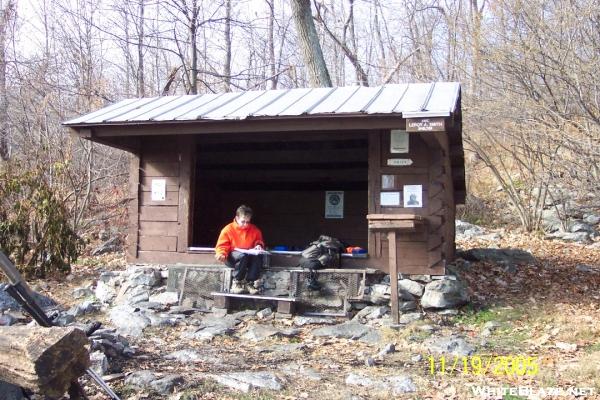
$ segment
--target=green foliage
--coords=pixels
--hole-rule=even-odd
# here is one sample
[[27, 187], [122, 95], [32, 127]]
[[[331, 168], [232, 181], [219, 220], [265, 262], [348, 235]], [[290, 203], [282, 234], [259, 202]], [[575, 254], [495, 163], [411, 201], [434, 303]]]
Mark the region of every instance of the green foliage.
[[13, 259], [22, 272], [29, 276], [44, 277], [49, 273], [70, 271], [70, 263], [76, 260], [83, 247], [83, 242], [72, 229], [69, 223], [69, 214], [56, 192], [49, 183], [41, 166], [33, 170], [24, 170], [17, 161], [0, 166], [0, 248]]

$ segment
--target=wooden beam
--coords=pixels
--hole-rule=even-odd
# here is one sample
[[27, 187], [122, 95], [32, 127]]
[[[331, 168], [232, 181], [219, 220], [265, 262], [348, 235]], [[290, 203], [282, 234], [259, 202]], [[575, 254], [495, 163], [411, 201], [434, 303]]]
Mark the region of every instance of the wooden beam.
[[59, 398], [67, 391], [73, 381], [84, 374], [89, 365], [89, 354], [86, 348], [88, 340], [84, 332], [75, 328], [27, 326], [0, 327], [0, 380], [16, 385], [53, 398]]
[[136, 151], [131, 153], [129, 168], [129, 194], [128, 217], [129, 221], [128, 226], [127, 253], [128, 262], [133, 262], [137, 259], [138, 253], [139, 231], [139, 204], [140, 182], [140, 144], [139, 140], [136, 140]]
[[180, 165], [179, 172], [180, 178], [179, 197], [178, 214], [179, 232], [177, 244], [177, 252], [186, 252], [190, 244], [192, 199], [191, 197], [193, 161], [193, 155], [195, 151], [195, 141], [194, 137], [184, 136], [179, 138], [179, 161]]
[[[235, 134], [263, 132], [278, 132], [283, 133], [293, 131], [325, 131], [391, 129], [402, 128], [405, 120], [398, 116], [392, 116], [387, 114], [383, 116], [369, 115], [348, 116], [344, 115], [312, 116], [283, 118], [279, 117], [270, 119], [258, 119], [206, 121], [188, 121], [166, 122], [149, 121], [144, 123], [128, 124], [101, 124], [93, 127], [94, 131], [93, 140], [99, 137], [124, 136], [180, 135], [218, 133], [235, 133]], [[78, 131], [92, 126], [73, 126], [72, 128]]]
[[399, 324], [399, 306], [398, 283], [397, 255], [396, 238], [396, 232], [393, 230], [387, 233], [388, 238], [389, 248], [389, 269], [391, 288], [391, 309], [392, 319], [394, 324]]

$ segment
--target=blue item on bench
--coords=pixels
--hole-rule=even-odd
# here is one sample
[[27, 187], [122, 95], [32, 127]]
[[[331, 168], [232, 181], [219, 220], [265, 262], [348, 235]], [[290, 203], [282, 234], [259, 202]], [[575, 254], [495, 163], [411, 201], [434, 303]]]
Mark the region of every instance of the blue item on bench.
[[275, 251], [288, 251], [290, 247], [282, 245], [276, 245], [278, 246], [274, 246], [273, 249]]

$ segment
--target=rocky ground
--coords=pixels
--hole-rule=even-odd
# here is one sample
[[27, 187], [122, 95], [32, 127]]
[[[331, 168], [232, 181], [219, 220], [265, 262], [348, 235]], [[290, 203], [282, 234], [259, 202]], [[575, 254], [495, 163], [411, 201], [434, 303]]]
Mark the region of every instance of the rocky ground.
[[[73, 306], [65, 323], [88, 323], [99, 320], [105, 326], [92, 337], [95, 363], [122, 399], [370, 399], [405, 398], [415, 399], [522, 398], [575, 398], [575, 390], [580, 390], [581, 398], [600, 398], [600, 249], [598, 244], [567, 243], [500, 231], [471, 234], [459, 235], [458, 245], [463, 249], [451, 270], [458, 280], [467, 284], [471, 302], [457, 309], [406, 311], [399, 326], [392, 324], [386, 305], [372, 305], [358, 312], [351, 320], [330, 318], [282, 317], [268, 309], [233, 312], [227, 315], [220, 310], [171, 306], [172, 299], [137, 299], [149, 307], [148, 313], [134, 313], [130, 308], [110, 307], [98, 302], [98, 282], [110, 281], [110, 271], [121, 271], [125, 268], [123, 258], [116, 253], [84, 259], [68, 278], [34, 283], [37, 290], [55, 300], [66, 309]], [[86, 390], [91, 399], [106, 399], [91, 383], [86, 381]], [[133, 272], [126, 279], [146, 280], [160, 277]], [[112, 329], [119, 318], [126, 320], [117, 333]], [[477, 389], [487, 390], [487, 395], [475, 395]]]

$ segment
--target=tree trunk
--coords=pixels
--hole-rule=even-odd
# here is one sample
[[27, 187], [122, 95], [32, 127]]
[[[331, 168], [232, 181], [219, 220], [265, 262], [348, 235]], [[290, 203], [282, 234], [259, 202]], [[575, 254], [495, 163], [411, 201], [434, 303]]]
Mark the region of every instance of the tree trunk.
[[225, 49], [224, 72], [223, 71], [224, 78], [224, 92], [231, 92], [231, 60], [232, 54], [231, 31], [231, 0], [226, 0], [226, 13], [224, 35], [225, 45]]
[[292, 0], [293, 19], [295, 23], [301, 52], [309, 73], [309, 82], [312, 87], [331, 87], [332, 83], [325, 62], [322, 50], [313, 20], [311, 9], [310, 0]]
[[139, 7], [139, 20], [138, 45], [137, 43], [138, 51], [138, 89], [137, 91], [138, 97], [145, 97], [145, 85], [144, 62], [144, 15], [145, 7], [144, 0], [140, 0]]
[[55, 398], [62, 396], [69, 388], [72, 382], [85, 373], [89, 365], [89, 355], [85, 346], [89, 343], [84, 331], [74, 328], [65, 328], [55, 327], [47, 328], [36, 326], [19, 326], [17, 327], [0, 327], [0, 380]]
[[9, 130], [8, 107], [8, 97], [6, 83], [7, 64], [6, 57], [6, 52], [7, 34], [10, 22], [14, 16], [15, 10], [15, 4], [14, 0], [9, 0], [3, 9], [0, 10], [0, 160], [5, 161], [9, 159], [9, 148], [8, 144]]

